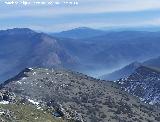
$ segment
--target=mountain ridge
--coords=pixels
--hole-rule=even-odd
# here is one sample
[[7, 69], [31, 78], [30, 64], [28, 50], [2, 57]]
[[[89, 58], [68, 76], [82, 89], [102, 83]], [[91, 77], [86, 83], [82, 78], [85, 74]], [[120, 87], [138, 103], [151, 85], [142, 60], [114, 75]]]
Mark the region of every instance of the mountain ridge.
[[118, 80], [118, 79], [127, 77], [133, 73], [137, 68], [141, 66], [145, 66], [149, 68], [149, 67], [153, 69], [158, 70], [160, 69], [160, 62], [159, 64], [160, 60], [160, 57], [158, 56], [159, 57], [149, 59], [145, 61], [141, 62], [136, 62], [138, 61], [131, 63], [130, 64], [125, 66], [120, 69], [117, 70], [105, 75], [98, 77], [102, 79], [114, 80]]
[[49, 34], [56, 37], [67, 38], [76, 39], [80, 39], [92, 37], [105, 34], [105, 31], [101, 30], [93, 29], [94, 28], [82, 27], [78, 27], [80, 28], [76, 28], [69, 30], [64, 31], [57, 33]]
[[[104, 72], [110, 72], [114, 69], [118, 69], [126, 64], [128, 64], [136, 60], [141, 61], [159, 55], [158, 52], [160, 51], [159, 44], [159, 39], [160, 37], [158, 32], [154, 33], [146, 32], [135, 32], [131, 31], [127, 32], [107, 32], [107, 34], [101, 36], [89, 38], [81, 39], [70, 39], [66, 38], [52, 37], [46, 34], [42, 33], [31, 33], [29, 29], [29, 33], [24, 31], [25, 32], [16, 31], [15, 37], [12, 35], [8, 34], [1, 36], [1, 41], [2, 45], [0, 47], [0, 67], [3, 67], [0, 72], [0, 76], [4, 82], [5, 77], [7, 79], [15, 74], [10, 70], [13, 69], [19, 71], [26, 67], [31, 67], [37, 66], [42, 67], [46, 66], [48, 68], [53, 66], [64, 67], [74, 70], [79, 71], [84, 73], [95, 77], [100, 75]], [[84, 30], [83, 32], [86, 36], [87, 35]], [[12, 59], [12, 63], [8, 62]], [[18, 63], [21, 66], [17, 66]], [[92, 33], [93, 37], [95, 35]], [[81, 29], [85, 30], [86, 28]]]
[[125, 66], [125, 67], [122, 68], [113, 72], [106, 75], [100, 76], [101, 79], [116, 80], [120, 78], [124, 78], [128, 76], [133, 73], [136, 69], [142, 65], [142, 64], [138, 62], [134, 62], [130, 64]]
[[160, 88], [159, 90], [160, 82], [160, 70], [155, 69], [151, 67], [145, 66], [141, 66], [135, 70], [131, 75], [125, 78], [120, 79], [114, 82], [118, 83], [123, 89], [124, 89], [130, 93], [138, 97], [143, 101], [153, 105], [160, 104]]
[[144, 104], [135, 97], [123, 91], [115, 83], [98, 80], [96, 79], [80, 73], [67, 70], [52, 69], [34, 68], [28, 68], [24, 70], [19, 74], [26, 74], [24, 75], [18, 75], [15, 79], [11, 79], [2, 85], [1, 90], [5, 90], [15, 94], [18, 98], [25, 98], [31, 101], [40, 101], [39, 104], [42, 105], [47, 106], [54, 109], [58, 107], [60, 111], [64, 113], [64, 118], [72, 119], [76, 121], [85, 122], [104, 122], [109, 121], [113, 122], [126, 121], [153, 121], [158, 122], [158, 110], [149, 105]]

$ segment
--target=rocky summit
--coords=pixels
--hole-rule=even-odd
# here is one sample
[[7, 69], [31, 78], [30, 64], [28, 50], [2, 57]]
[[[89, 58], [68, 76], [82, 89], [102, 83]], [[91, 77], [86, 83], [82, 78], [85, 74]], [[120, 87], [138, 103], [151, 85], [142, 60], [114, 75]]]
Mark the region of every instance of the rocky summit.
[[[83, 74], [66, 70], [34, 68], [26, 68], [16, 76], [3, 83], [1, 86], [0, 112], [0, 119], [6, 122], [14, 120], [14, 122], [45, 122], [57, 122], [62, 121], [67, 122], [160, 122], [160, 111], [152, 106], [151, 105], [142, 103], [138, 98], [133, 96], [122, 90], [119, 86], [112, 82], [109, 82], [98, 80]], [[9, 114], [12, 117], [7, 118]]]

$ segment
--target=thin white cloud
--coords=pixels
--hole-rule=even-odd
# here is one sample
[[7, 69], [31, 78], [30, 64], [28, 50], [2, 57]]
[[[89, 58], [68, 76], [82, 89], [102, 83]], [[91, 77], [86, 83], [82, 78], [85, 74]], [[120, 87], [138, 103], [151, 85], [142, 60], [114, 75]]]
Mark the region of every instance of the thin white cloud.
[[33, 29], [40, 30], [44, 30], [44, 27], [46, 32], [55, 32], [71, 29], [79, 27], [84, 27], [84, 26], [92, 28], [98, 28], [96, 29], [100, 28], [109, 27], [107, 28], [114, 27], [130, 27], [147, 26], [159, 26], [160, 24], [160, 18], [156, 18], [158, 19], [151, 19], [139, 21], [127, 21], [108, 22], [103, 21], [103, 22], [88, 21], [84, 22], [79, 22], [65, 23], [53, 24], [45, 25], [29, 26], [29, 25], [27, 26]]
[[[32, 17], [46, 17], [48, 18], [53, 17], [51, 18], [58, 16], [72, 14], [81, 14], [86, 13], [84, 14], [91, 13], [98, 13], [117, 12], [127, 12], [138, 11], [149, 10], [160, 9], [160, 1], [158, 0], [78, 0], [80, 5], [72, 7], [61, 6], [57, 7], [53, 6], [43, 6], [19, 7], [14, 7], [11, 9], [9, 9], [9, 7], [7, 12], [5, 7], [4, 11], [2, 10], [0, 14], [0, 18], [19, 17], [17, 16], [23, 17], [21, 16]], [[73, 0], [71, 1], [75, 1], [77, 0]], [[34, 0], [30, 0], [32, 1]], [[44, 0], [40, 0], [42, 1]], [[62, 1], [64, 0], [60, 0]]]
[[[1, 28], [6, 29], [4, 28], [21, 27], [26, 27], [38, 30], [44, 30], [49, 32], [65, 30], [81, 26], [85, 26], [99, 28], [103, 27], [118, 26], [131, 26], [152, 25], [160, 25], [160, 19], [158, 19], [160, 16], [154, 17], [155, 18], [150, 17], [145, 20], [137, 18], [121, 21], [117, 19], [117, 21], [113, 20], [114, 21], [110, 21], [107, 19], [103, 21], [103, 18], [93, 20], [89, 19], [84, 19], [84, 21], [80, 20], [70, 21], [58, 21], [58, 18], [62, 18], [65, 19], [65, 16], [71, 16], [75, 17], [76, 14], [77, 16], [81, 14], [81, 16], [84, 14], [97, 14], [104, 13], [131, 12], [138, 12], [147, 10], [147, 11], [159, 9], [160, 11], [160, 0], [78, 0], [80, 5], [72, 7], [60, 6], [55, 7], [53, 6], [33, 6], [19, 7], [15, 7], [0, 6], [0, 19], [9, 20], [5, 24], [1, 23], [2, 24]], [[24, 22], [23, 18], [33, 18], [34, 21], [37, 21], [37, 23], [28, 22]], [[50, 20], [56, 21], [56, 23], [51, 23], [45, 24]], [[17, 24], [16, 22], [12, 23], [12, 20], [16, 20], [14, 19], [16, 18], [21, 20], [17, 20]], [[41, 21], [43, 17], [45, 21]], [[47, 1], [45, 0], [40, 0], [43, 1]], [[49, 1], [53, 1], [51, 0], [46, 0]], [[71, 0], [74, 1], [78, 1], [76, 0]], [[71, 19], [71, 17], [68, 18]], [[35, 0], [30, 0], [33, 1]], [[57, 0], [52, 0], [55, 1]]]
[[[30, 28], [37, 31], [50, 32], [58, 32], [71, 29], [79, 27], [84, 27], [84, 26], [92, 28], [105, 28], [109, 27], [107, 28], [114, 27], [130, 27], [147, 26], [159, 26], [160, 24], [160, 18], [158, 19], [153, 19], [141, 21], [136, 21], [132, 22], [128, 21], [120, 22], [91, 22], [93, 21], [83, 22], [83, 23], [79, 21], [79, 22], [66, 23], [50, 24], [31, 24], [19, 25], [17, 26], [19, 27]], [[5, 25], [7, 26], [2, 26], [1, 29], [12, 28], [18, 27], [16, 26], [18, 25]]]
[[149, 20], [144, 23], [155, 26], [159, 26], [160, 24], [160, 17], [158, 18]]

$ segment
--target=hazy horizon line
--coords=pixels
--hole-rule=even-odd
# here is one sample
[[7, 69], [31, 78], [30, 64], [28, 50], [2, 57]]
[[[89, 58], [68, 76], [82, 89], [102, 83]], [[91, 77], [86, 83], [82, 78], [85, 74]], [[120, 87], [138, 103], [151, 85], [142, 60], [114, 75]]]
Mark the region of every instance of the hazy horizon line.
[[[87, 29], [87, 28], [90, 29], [98, 30], [107, 31], [126, 31], [124, 30], [128, 31], [131, 30], [136, 31], [137, 28], [137, 31], [160, 31], [160, 24], [159, 26], [151, 25], [147, 25], [145, 26], [125, 26], [127, 27], [119, 26], [114, 26], [104, 27], [106, 26], [99, 28], [98, 28], [86, 26], [72, 27], [74, 28], [61, 29], [60, 31], [47, 31], [46, 29], [46, 32], [44, 28], [44, 30], [38, 29], [40, 30], [30, 27], [13, 27], [2, 29], [0, 29], [0, 31], [12, 30], [13, 29], [28, 29], [38, 32], [52, 33], [56, 33], [68, 31], [76, 29], [84, 29], [82, 28]], [[154, 29], [152, 30], [145, 30], [147, 29]], [[54, 28], [52, 29], [54, 30]], [[157, 29], [159, 30], [156, 30]]]

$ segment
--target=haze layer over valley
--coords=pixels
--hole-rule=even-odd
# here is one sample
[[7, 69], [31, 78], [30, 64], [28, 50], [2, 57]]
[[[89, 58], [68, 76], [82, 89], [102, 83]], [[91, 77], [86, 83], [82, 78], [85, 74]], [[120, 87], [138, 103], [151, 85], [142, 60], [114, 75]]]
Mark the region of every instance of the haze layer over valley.
[[[50, 35], [43, 33], [38, 33], [32, 30], [25, 28], [18, 28], [0, 31], [0, 36], [1, 40], [0, 51], [1, 51], [0, 56], [0, 65], [2, 69], [0, 72], [1, 81], [3, 81], [14, 75], [24, 68], [27, 67], [42, 67], [53, 68], [51, 67], [67, 68], [72, 70], [79, 71], [92, 76], [97, 77], [113, 71], [130, 63], [136, 61], [143, 61], [150, 58], [154, 57], [159, 56], [160, 48], [159, 49], [160, 39], [159, 32], [135, 31], [117, 31], [119, 32], [111, 31], [105, 31], [88, 28], [78, 28], [71, 30], [63, 32], [51, 34]], [[88, 36], [85, 35], [88, 34]]]

